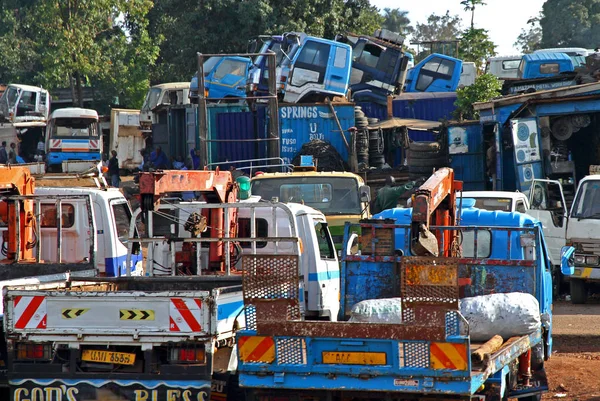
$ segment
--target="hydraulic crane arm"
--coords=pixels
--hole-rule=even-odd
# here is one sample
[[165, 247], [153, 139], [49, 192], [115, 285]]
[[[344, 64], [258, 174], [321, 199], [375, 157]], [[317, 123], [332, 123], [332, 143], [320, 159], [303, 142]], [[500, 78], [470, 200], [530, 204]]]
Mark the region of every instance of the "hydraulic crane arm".
[[[7, 224], [7, 229], [3, 234], [4, 244], [5, 242], [8, 248], [1, 250], [9, 261], [28, 261], [33, 260], [33, 253], [36, 242], [34, 226], [35, 222], [34, 209], [34, 203], [33, 199], [20, 198], [22, 199], [7, 200], [0, 202], [0, 219]], [[31, 175], [29, 169], [25, 167], [11, 166], [0, 166], [0, 195], [5, 196], [29, 196], [34, 194], [35, 186], [35, 180]]]
[[[139, 181], [141, 208], [143, 212], [155, 210], [155, 206], [160, 202], [160, 197], [173, 192], [192, 192], [201, 193], [207, 203], [232, 203], [237, 201], [237, 188], [229, 171], [220, 171], [217, 167], [216, 171], [202, 170], [168, 170], [153, 172], [141, 172]], [[229, 208], [227, 217], [223, 209], [216, 209], [207, 209], [203, 214], [206, 220], [210, 238], [221, 238], [229, 230], [229, 237], [235, 237], [237, 233], [237, 209]], [[211, 242], [210, 247], [209, 258], [212, 268], [223, 271], [224, 266], [224, 250], [223, 243]]]
[[453, 230], [438, 230], [435, 236], [430, 230], [430, 225], [452, 227], [456, 225], [456, 192], [462, 191], [463, 182], [454, 180], [454, 171], [449, 168], [440, 168], [413, 194], [413, 207], [411, 229], [411, 253], [416, 256], [439, 256], [440, 244], [441, 239], [443, 246], [443, 256], [450, 258], [457, 233]]
[[230, 171], [217, 171], [201, 170], [166, 170], [154, 172], [144, 172], [140, 173], [139, 182], [141, 206], [143, 211], [153, 210], [156, 203], [160, 201], [160, 197], [168, 193], [189, 191], [202, 193], [208, 203], [222, 203], [231, 202], [230, 196], [233, 195], [233, 200], [237, 199], [237, 194]]

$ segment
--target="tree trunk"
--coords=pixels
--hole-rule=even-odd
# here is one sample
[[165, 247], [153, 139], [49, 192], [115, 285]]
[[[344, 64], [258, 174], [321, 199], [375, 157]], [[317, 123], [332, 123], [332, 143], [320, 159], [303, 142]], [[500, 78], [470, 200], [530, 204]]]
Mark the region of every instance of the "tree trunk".
[[475, 7], [473, 6], [472, 10], [471, 25], [471, 29], [475, 28], [474, 27], [474, 15]]
[[76, 81], [78, 103], [77, 105], [78, 107], [82, 107], [84, 106], [83, 101], [83, 90], [81, 81], [81, 77], [78, 71], [75, 73]]
[[70, 75], [69, 77], [70, 85], [72, 100], [72, 106], [75, 107], [76, 103], [76, 96], [74, 84], [74, 77]]

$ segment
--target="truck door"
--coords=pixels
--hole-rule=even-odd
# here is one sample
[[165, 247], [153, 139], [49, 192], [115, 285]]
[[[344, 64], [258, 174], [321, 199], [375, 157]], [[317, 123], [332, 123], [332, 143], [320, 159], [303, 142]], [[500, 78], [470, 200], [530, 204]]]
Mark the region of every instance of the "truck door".
[[314, 258], [310, 258], [315, 261], [314, 269], [309, 266], [308, 281], [308, 310], [324, 311], [333, 321], [337, 320], [339, 308], [339, 295], [340, 287], [339, 264], [337, 260], [334, 245], [327, 224], [324, 220], [317, 218], [311, 218], [311, 222], [308, 222], [309, 230], [312, 222], [312, 228], [313, 245], [310, 250], [314, 253]]
[[343, 47], [339, 47], [329, 43], [320, 42], [313, 40], [307, 40], [297, 53], [294, 59], [289, 82], [287, 86], [284, 101], [293, 103], [297, 102], [311, 94], [317, 94], [330, 91], [335, 91], [344, 95], [349, 81], [349, 67], [350, 57], [349, 46]]
[[[65, 200], [61, 201], [61, 210], [60, 214], [61, 224], [61, 242], [60, 246], [61, 254], [61, 261], [64, 263], [75, 263], [80, 261], [89, 256], [89, 221], [85, 202], [79, 199]], [[58, 220], [57, 206], [55, 202], [41, 202], [41, 235], [40, 242], [42, 249], [42, 259], [54, 262], [58, 260], [57, 228]]]
[[439, 54], [432, 54], [415, 66], [410, 74], [410, 82], [407, 81], [407, 87], [406, 92], [451, 92], [455, 91], [458, 85], [462, 71], [462, 61], [457, 59]]
[[529, 194], [530, 209], [527, 213], [542, 222], [544, 235], [548, 248], [550, 260], [553, 266], [560, 266], [561, 248], [566, 245], [567, 211], [563, 191], [560, 182], [552, 180], [540, 179], [534, 179]]
[[522, 192], [528, 192], [531, 185], [534, 179], [543, 177], [540, 141], [536, 118], [510, 119], [513, 143], [513, 149], [516, 171], [516, 189]]

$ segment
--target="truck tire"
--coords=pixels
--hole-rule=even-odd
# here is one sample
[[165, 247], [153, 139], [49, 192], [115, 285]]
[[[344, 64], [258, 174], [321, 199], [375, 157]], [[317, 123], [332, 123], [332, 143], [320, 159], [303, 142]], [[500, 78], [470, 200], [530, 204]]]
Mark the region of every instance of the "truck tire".
[[408, 150], [407, 149], [406, 154], [407, 159], [428, 159], [440, 157], [440, 156], [444, 154], [440, 151], [425, 151], [427, 152], [420, 151]]
[[444, 156], [441, 157], [437, 156], [438, 157], [427, 158], [429, 159], [409, 158], [407, 160], [407, 164], [410, 168], [411, 166], [418, 167], [442, 167], [448, 165], [448, 159]]
[[440, 150], [440, 144], [436, 142], [426, 141], [421, 141], [419, 142], [409, 142], [409, 146], [408, 147], [411, 151], [424, 152], [436, 152]]
[[571, 302], [574, 304], [585, 304], [587, 300], [587, 291], [586, 284], [584, 280], [574, 279], [570, 279], [570, 288]]

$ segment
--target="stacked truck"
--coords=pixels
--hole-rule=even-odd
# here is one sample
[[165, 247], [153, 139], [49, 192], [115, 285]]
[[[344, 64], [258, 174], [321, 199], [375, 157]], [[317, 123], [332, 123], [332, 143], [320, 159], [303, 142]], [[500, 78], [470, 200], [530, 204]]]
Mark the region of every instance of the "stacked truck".
[[[514, 397], [536, 401], [548, 387], [542, 363], [552, 352], [552, 286], [548, 254], [539, 222], [519, 213], [488, 212], [472, 208], [463, 200], [464, 209], [456, 210], [455, 197], [462, 184], [454, 180], [452, 169], [440, 169], [415, 192], [412, 209], [391, 209], [394, 220], [369, 220], [358, 224], [363, 235], [358, 238], [352, 224], [346, 224], [340, 282], [340, 313], [338, 322], [316, 321], [302, 315], [299, 292], [293, 290], [301, 279], [296, 269], [282, 267], [275, 276], [257, 270], [243, 276], [246, 329], [238, 333], [239, 380], [250, 400], [302, 400], [423, 399], [497, 400]], [[534, 306], [535, 327], [522, 332], [504, 333], [499, 340], [492, 332], [482, 337], [480, 321], [465, 319], [464, 302], [471, 303], [491, 296], [526, 297]], [[572, 270], [573, 248], [564, 248], [563, 271]], [[513, 317], [518, 322], [524, 318], [517, 312]]]

